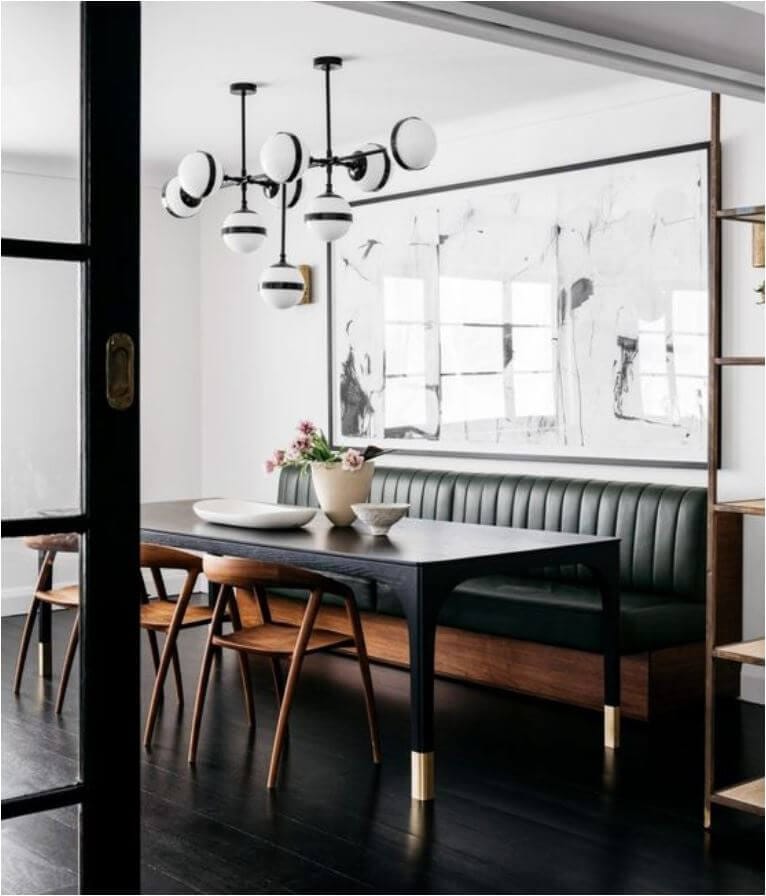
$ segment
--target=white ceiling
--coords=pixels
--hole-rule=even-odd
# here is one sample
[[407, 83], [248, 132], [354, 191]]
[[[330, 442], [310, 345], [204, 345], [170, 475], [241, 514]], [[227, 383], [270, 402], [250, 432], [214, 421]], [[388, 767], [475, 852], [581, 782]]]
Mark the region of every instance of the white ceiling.
[[[333, 81], [335, 143], [341, 149], [364, 139], [384, 139], [397, 117], [418, 114], [436, 125], [452, 120], [636, 80], [633, 76], [371, 16], [350, 10], [299, 0], [275, 2], [152, 2], [143, 3], [143, 86], [142, 139], [144, 161], [149, 170], [172, 170], [183, 153], [202, 147], [220, 155], [228, 169], [238, 165], [238, 101], [227, 92], [230, 81], [251, 80], [264, 87], [249, 103], [250, 164], [257, 169], [255, 150], [269, 133], [281, 128], [298, 132], [316, 154], [323, 149], [322, 77], [310, 66], [314, 55], [335, 54], [349, 60]], [[19, 2], [2, 2], [2, 146], [7, 168], [20, 156], [52, 160], [71, 157], [78, 143], [78, 4], [70, 2]]]

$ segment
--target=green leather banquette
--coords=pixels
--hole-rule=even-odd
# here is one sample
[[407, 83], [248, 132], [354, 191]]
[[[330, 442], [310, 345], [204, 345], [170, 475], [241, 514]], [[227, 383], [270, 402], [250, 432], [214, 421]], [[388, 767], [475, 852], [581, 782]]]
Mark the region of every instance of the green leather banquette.
[[[706, 493], [703, 488], [637, 483], [380, 467], [375, 470], [370, 501], [410, 502], [410, 516], [447, 521], [616, 536], [621, 539], [621, 649], [626, 655], [705, 640]], [[525, 577], [492, 575], [467, 581], [457, 588], [443, 606], [438, 624], [468, 631], [593, 652], [600, 650], [600, 597], [583, 568], [567, 567], [531, 571]], [[316, 505], [310, 478], [288, 468], [281, 471], [277, 498], [281, 503]], [[401, 616], [397, 599], [369, 582], [354, 585], [361, 609], [383, 615]]]

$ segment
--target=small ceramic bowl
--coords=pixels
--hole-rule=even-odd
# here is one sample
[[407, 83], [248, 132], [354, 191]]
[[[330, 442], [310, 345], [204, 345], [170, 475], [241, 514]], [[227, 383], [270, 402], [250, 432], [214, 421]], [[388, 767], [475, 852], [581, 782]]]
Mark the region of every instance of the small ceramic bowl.
[[350, 505], [356, 515], [367, 527], [371, 535], [386, 535], [392, 526], [407, 514], [411, 504], [405, 503], [360, 503]]

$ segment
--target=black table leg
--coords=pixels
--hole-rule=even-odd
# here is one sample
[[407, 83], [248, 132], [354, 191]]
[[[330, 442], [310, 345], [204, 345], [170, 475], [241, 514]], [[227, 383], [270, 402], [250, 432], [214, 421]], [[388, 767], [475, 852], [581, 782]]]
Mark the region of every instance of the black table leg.
[[597, 577], [602, 599], [603, 650], [604, 672], [604, 746], [608, 749], [618, 749], [620, 741], [620, 659], [620, 611], [619, 588], [619, 544], [606, 544], [601, 549], [602, 558], [597, 566], [593, 567]]
[[431, 599], [424, 593], [421, 580], [414, 587], [408, 599], [402, 600], [408, 626], [410, 661], [410, 716], [411, 738], [411, 799], [421, 801], [429, 801], [435, 799], [434, 723], [435, 635], [441, 595]]
[[[40, 602], [38, 612], [38, 673], [41, 678], [52, 678], [52, 639], [51, 632], [52, 610], [51, 605], [46, 602]], [[40, 582], [40, 590], [50, 590], [52, 586], [52, 577], [53, 563], [51, 562], [48, 566]], [[38, 551], [38, 572], [41, 570], [47, 551]]]

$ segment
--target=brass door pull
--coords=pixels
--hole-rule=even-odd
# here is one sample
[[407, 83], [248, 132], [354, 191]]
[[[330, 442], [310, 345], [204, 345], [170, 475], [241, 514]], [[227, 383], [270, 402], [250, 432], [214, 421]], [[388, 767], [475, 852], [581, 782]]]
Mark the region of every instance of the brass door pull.
[[125, 410], [132, 406], [134, 399], [134, 343], [131, 337], [125, 333], [114, 333], [108, 338], [106, 350], [106, 386], [107, 400], [110, 407], [116, 410]]

